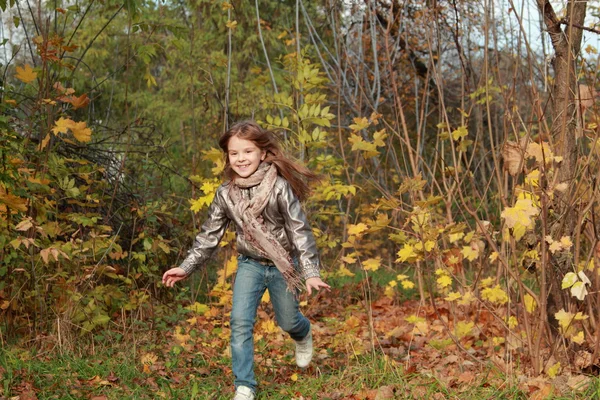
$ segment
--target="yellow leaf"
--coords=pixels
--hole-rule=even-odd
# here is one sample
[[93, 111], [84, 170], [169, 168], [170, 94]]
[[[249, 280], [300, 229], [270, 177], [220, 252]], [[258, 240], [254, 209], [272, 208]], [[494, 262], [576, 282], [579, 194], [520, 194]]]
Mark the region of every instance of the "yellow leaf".
[[231, 21], [231, 20], [227, 22], [226, 25], [229, 29], [233, 29], [232, 30], [236, 28], [238, 23], [234, 20], [235, 21]]
[[454, 141], [458, 141], [462, 138], [466, 137], [468, 135], [468, 131], [466, 127], [464, 126], [460, 126], [460, 127], [453, 131], [452, 133], [452, 137]]
[[492, 252], [489, 257], [490, 262], [494, 262], [498, 259], [499, 255], [499, 253], [497, 252]]
[[388, 282], [388, 285], [391, 287], [396, 287], [397, 285], [397, 281], [395, 280], [391, 280], [393, 281]]
[[16, 72], [15, 77], [25, 83], [29, 83], [37, 79], [37, 73], [33, 71], [33, 70], [29, 64], [25, 64], [25, 66], [23, 67], [16, 66]]
[[455, 335], [459, 338], [457, 339], [462, 339], [470, 334], [474, 326], [474, 322], [469, 322], [459, 321], [457, 325], [455, 327]]
[[344, 277], [344, 276], [351, 277], [355, 276], [355, 274], [351, 271], [343, 264], [341, 264], [336, 274], [337, 276]]
[[563, 329], [567, 329], [570, 325], [574, 317], [572, 313], [568, 312], [567, 312], [563, 309], [562, 309], [556, 313], [555, 314], [555, 318], [559, 323], [559, 324]]
[[450, 276], [446, 275], [442, 275], [436, 280], [438, 287], [443, 289], [444, 288], [448, 287], [452, 284], [452, 280]]
[[291, 376], [291, 380], [295, 382], [298, 380], [298, 377], [297, 373], [295, 373]]
[[507, 207], [501, 212], [501, 217], [505, 219], [506, 226], [509, 228], [513, 228], [518, 224], [527, 228], [532, 227], [534, 223], [531, 217], [538, 215], [540, 210], [533, 203], [531, 199], [524, 198], [526, 199], [518, 199], [514, 207]]
[[475, 296], [472, 292], [468, 291], [470, 292], [465, 292], [462, 297], [457, 303], [460, 305], [468, 305], [472, 303], [477, 300]]
[[73, 124], [70, 128], [76, 140], [86, 143], [91, 141], [91, 135], [92, 133], [90, 129], [86, 126], [86, 121], [81, 121], [83, 122], [79, 122], [73, 123]]
[[560, 242], [556, 241], [550, 244], [549, 248], [548, 248], [550, 252], [554, 254], [556, 252], [562, 250], [562, 245]]
[[525, 184], [530, 185], [533, 187], [539, 187], [539, 179], [540, 173], [539, 169], [535, 169], [529, 173], [525, 178]]
[[584, 332], [582, 331], [580, 331], [570, 339], [576, 343], [582, 345], [585, 339]]
[[209, 306], [196, 302], [195, 303], [184, 308], [186, 309], [194, 312], [198, 314], [202, 314], [206, 313], [209, 309]]
[[560, 371], [561, 367], [561, 363], [559, 362], [558, 362], [548, 369], [547, 373], [550, 378], [555, 378], [556, 376]]
[[496, 287], [490, 288], [486, 288], [481, 291], [482, 299], [490, 301], [491, 303], [498, 304], [502, 305], [508, 303], [508, 296], [504, 290], [498, 285], [494, 286]]
[[349, 235], [353, 235], [360, 236], [364, 231], [368, 230], [368, 226], [364, 223], [360, 223], [355, 225], [352, 224], [348, 225], [348, 233]]
[[356, 132], [366, 128], [370, 125], [368, 119], [365, 117], [358, 117], [353, 119], [354, 123], [349, 126], [354, 132]]
[[514, 316], [510, 316], [508, 319], [507, 323], [510, 329], [512, 329], [518, 326], [518, 321], [516, 317]]
[[379, 268], [381, 264], [381, 257], [376, 257], [378, 258], [370, 258], [363, 262], [363, 266], [364, 270], [371, 271], [377, 271]]
[[459, 232], [457, 233], [449, 234], [449, 239], [450, 243], [453, 243], [459, 240], [463, 237], [464, 237], [464, 232]]
[[74, 123], [75, 122], [70, 119], [61, 117], [59, 120], [55, 121], [55, 126], [52, 130], [52, 132], [56, 135], [58, 135], [58, 133], [62, 133], [66, 134], [71, 127]]
[[543, 163], [544, 161], [547, 163], [553, 161], [553, 154], [548, 143], [544, 141], [541, 145], [535, 142], [530, 142], [527, 148], [526, 155], [527, 158], [535, 158], [537, 163]]
[[531, 295], [527, 294], [525, 294], [524, 299], [525, 307], [527, 312], [532, 313], [537, 308], [537, 304], [535, 300]]
[[573, 244], [571, 240], [570, 236], [563, 236], [562, 238], [561, 236], [560, 242], [562, 246], [564, 249], [568, 249], [572, 247]]
[[445, 298], [446, 301], [454, 301], [459, 299], [463, 296], [458, 292], [450, 292]]
[[261, 302], [265, 303], [269, 303], [270, 301], [270, 295], [268, 290], [267, 289], [262, 297]]
[[409, 276], [402, 274], [400, 274], [396, 276], [396, 280], [403, 281], [401, 280], [405, 280], [409, 278]]
[[385, 291], [384, 289], [384, 294], [387, 298], [392, 299], [395, 297], [396, 291], [395, 287], [390, 286], [386, 286]]
[[413, 246], [409, 244], [405, 244], [401, 250], [397, 253], [398, 257], [397, 262], [411, 262], [415, 260], [418, 256], [418, 255], [414, 250]]
[[463, 246], [463, 248], [461, 251], [464, 257], [471, 261], [475, 260], [479, 255], [479, 250], [477, 246]]
[[222, 2], [222, 10], [225, 11], [229, 9], [232, 9], [233, 7], [233, 5], [232, 4], [228, 2], [224, 2], [223, 4]]
[[401, 282], [402, 288], [406, 290], [411, 289], [415, 287], [415, 285], [412, 281], [406, 280], [402, 280]]

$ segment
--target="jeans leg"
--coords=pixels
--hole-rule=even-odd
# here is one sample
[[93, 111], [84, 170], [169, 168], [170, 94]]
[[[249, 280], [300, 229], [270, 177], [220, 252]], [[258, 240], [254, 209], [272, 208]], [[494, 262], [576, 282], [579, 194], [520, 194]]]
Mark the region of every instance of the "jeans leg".
[[264, 268], [241, 256], [238, 260], [238, 268], [234, 283], [233, 296], [233, 303], [231, 315], [231, 342], [232, 368], [235, 378], [235, 387], [246, 386], [255, 391], [257, 384], [254, 375], [253, 365], [254, 349], [253, 332], [258, 304], [266, 289]]
[[286, 332], [288, 333], [293, 340], [298, 341], [304, 339], [309, 332], [310, 328], [310, 322], [299, 310], [299, 304], [292, 292], [287, 289], [287, 285], [284, 278], [277, 268], [271, 267], [266, 270], [267, 274], [267, 285], [278, 325]]

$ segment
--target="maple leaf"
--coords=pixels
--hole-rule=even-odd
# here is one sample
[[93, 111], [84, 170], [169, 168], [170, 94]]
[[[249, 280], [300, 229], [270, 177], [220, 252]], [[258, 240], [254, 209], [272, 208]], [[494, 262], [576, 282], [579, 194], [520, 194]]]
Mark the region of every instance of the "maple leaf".
[[348, 225], [348, 234], [351, 235], [360, 236], [364, 231], [368, 230], [368, 226], [364, 223], [360, 223], [355, 225], [351, 224]]
[[196, 302], [195, 303], [184, 308], [191, 311], [197, 314], [202, 314], [206, 313], [209, 309], [209, 306]]
[[554, 254], [555, 252], [563, 250], [562, 249], [562, 245], [560, 242], [556, 241], [557, 242], [552, 242], [548, 248], [550, 252]]
[[501, 212], [501, 217], [505, 219], [506, 227], [513, 228], [518, 224], [519, 224], [527, 228], [532, 226], [533, 224], [531, 217], [539, 215], [540, 210], [533, 203], [531, 199], [526, 198], [522, 199], [518, 199], [514, 207], [507, 207]]
[[92, 132], [86, 125], [85, 120], [80, 122], [75, 122], [70, 128], [72, 132], [74, 137], [80, 142], [86, 143], [91, 141], [91, 136]]
[[540, 173], [539, 169], [535, 169], [529, 173], [525, 178], [525, 184], [530, 185], [535, 188], [539, 187], [539, 181]]
[[52, 128], [52, 132], [56, 135], [60, 133], [66, 134], [71, 127], [72, 127], [74, 123], [75, 122], [70, 119], [62, 117], [55, 121], [55, 126], [56, 127]]
[[463, 246], [463, 248], [461, 252], [465, 258], [466, 258], [470, 261], [472, 261], [476, 259], [479, 255], [479, 250], [477, 246]]
[[584, 333], [583, 331], [579, 331], [577, 334], [571, 337], [571, 340], [576, 343], [582, 345], [585, 339]]
[[367, 118], [365, 117], [357, 117], [353, 119], [354, 123], [349, 126], [354, 132], [360, 131], [361, 130], [367, 128], [370, 124]]
[[481, 294], [482, 298], [491, 302], [491, 303], [498, 304], [502, 305], [508, 303], [508, 296], [504, 290], [499, 286], [501, 285], [497, 285], [492, 288], [486, 288], [482, 290]]
[[413, 246], [409, 244], [405, 244], [401, 250], [397, 252], [398, 258], [395, 262], [411, 262], [417, 259], [418, 255], [414, 250], [415, 250]]
[[459, 340], [471, 334], [471, 332], [474, 327], [474, 322], [469, 322], [459, 321], [455, 327], [455, 334]]
[[528, 146], [526, 152], [526, 158], [535, 158], [537, 163], [544, 163], [544, 161], [547, 163], [553, 160], [554, 157], [549, 145], [547, 142], [543, 142], [541, 145], [535, 142], [531, 142]]
[[552, 366], [553, 367], [548, 368], [547, 373], [550, 378], [555, 378], [560, 371], [561, 367], [561, 363], [559, 362], [558, 362]]
[[450, 276], [448, 275], [443, 275], [436, 279], [438, 287], [443, 289], [452, 285], [452, 280]]
[[15, 77], [26, 84], [31, 82], [37, 79], [37, 73], [33, 71], [33, 70], [29, 64], [25, 64], [25, 66], [23, 67], [16, 66], [16, 72]]
[[450, 301], [451, 302], [459, 299], [463, 296], [458, 292], [450, 292], [445, 298], [446, 301]]
[[454, 141], [458, 141], [462, 138], [466, 137], [468, 135], [468, 131], [466, 127], [464, 126], [460, 126], [460, 127], [453, 131], [451, 134]]
[[510, 329], [512, 329], [518, 326], [518, 321], [516, 317], [514, 316], [510, 316], [507, 321], [507, 323]]
[[344, 265], [342, 263], [339, 268], [336, 274], [337, 276], [342, 277], [346, 276], [348, 277], [352, 277], [356, 275], [351, 271]]
[[477, 300], [476, 296], [470, 291], [469, 292], [465, 292], [460, 300], [458, 300], [458, 304], [461, 305], [468, 305], [472, 303]]
[[377, 271], [379, 268], [381, 264], [381, 257], [376, 257], [378, 258], [371, 258], [363, 262], [363, 266], [364, 270], [371, 271]]
[[373, 157], [378, 155], [377, 144], [364, 141], [361, 136], [355, 134], [351, 134], [348, 140], [352, 145], [351, 151], [365, 151], [365, 157]]
[[385, 146], [385, 142], [383, 141], [389, 136], [385, 133], [385, 129], [382, 129], [382, 130], [375, 132], [373, 138], [373, 142], [377, 147], [381, 147]]
[[238, 23], [234, 20], [229, 20], [226, 24], [227, 27], [232, 30], [236, 28]]
[[412, 281], [406, 280], [402, 280], [401, 283], [402, 287], [407, 290], [415, 287], [415, 285]]
[[72, 105], [74, 110], [81, 108], [82, 108], [88, 105], [90, 101], [89, 97], [85, 93], [78, 97], [76, 96], [69, 96], [69, 100], [66, 102], [68, 102]]
[[572, 313], [568, 312], [567, 312], [563, 309], [562, 309], [556, 313], [555, 314], [555, 318], [559, 323], [559, 324], [563, 330], [567, 329], [570, 325], [574, 317]]
[[572, 247], [573, 245], [570, 236], [563, 236], [562, 238], [561, 236], [560, 242], [561, 244], [564, 249], [568, 249]]
[[459, 232], [457, 233], [453, 233], [449, 234], [449, 242], [452, 243], [453, 243], [459, 240], [465, 236], [464, 232]]

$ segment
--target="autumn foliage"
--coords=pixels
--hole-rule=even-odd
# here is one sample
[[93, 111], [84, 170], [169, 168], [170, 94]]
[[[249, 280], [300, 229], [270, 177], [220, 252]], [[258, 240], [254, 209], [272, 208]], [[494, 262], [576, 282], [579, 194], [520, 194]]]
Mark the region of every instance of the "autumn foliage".
[[[559, 82], [549, 72], [541, 76], [528, 65], [547, 71], [544, 57], [494, 41], [495, 29], [519, 17], [513, 9], [505, 19], [489, 21], [488, 10], [471, 7], [469, 2], [367, 2], [359, 4], [339, 2], [240, 2], [121, 3], [91, 2], [51, 9], [39, 4], [39, 14], [4, 22], [25, 33], [9, 39], [21, 47], [1, 63], [6, 72], [0, 82], [0, 305], [2, 344], [36, 338], [39, 348], [69, 351], [91, 345], [106, 331], [132, 332], [136, 322], [171, 314], [175, 300], [190, 314], [187, 320], [171, 321], [173, 342], [183, 350], [218, 357], [226, 351], [226, 315], [235, 265], [233, 232], [227, 234], [211, 264], [192, 279], [181, 297], [162, 287], [159, 277], [163, 270], [181, 261], [219, 185], [224, 164], [215, 138], [237, 119], [253, 117], [264, 127], [278, 131], [285, 150], [325, 179], [312, 185], [312, 194], [306, 203], [328, 278], [338, 287], [335, 298], [303, 299], [325, 349], [320, 360], [333, 369], [343, 359], [381, 352], [391, 364], [411, 371], [444, 367], [448, 387], [471, 383], [481, 365], [489, 363], [505, 374], [538, 376], [544, 381], [528, 392], [547, 391], [547, 379], [597, 370], [600, 360], [600, 256], [597, 173], [599, 164], [598, 119], [595, 101], [596, 48], [577, 49], [570, 68], [579, 81], [568, 83], [575, 97], [568, 107], [573, 123], [559, 118], [563, 108], [553, 97]], [[257, 331], [272, 344], [283, 340], [272, 320], [262, 319]], [[150, 373], [164, 367], [164, 357], [148, 351], [142, 372]], [[222, 327], [200, 341], [189, 332], [218, 324]], [[15, 12], [17, 6], [0, 1], [1, 10]], [[274, 351], [273, 361], [287, 357], [284, 348]]]

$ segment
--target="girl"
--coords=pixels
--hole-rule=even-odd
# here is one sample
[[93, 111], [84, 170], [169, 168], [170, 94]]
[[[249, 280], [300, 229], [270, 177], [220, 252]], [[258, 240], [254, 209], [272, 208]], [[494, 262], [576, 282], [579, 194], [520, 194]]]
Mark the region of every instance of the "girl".
[[309, 188], [302, 178], [317, 178], [311, 171], [293, 162], [283, 154], [273, 133], [263, 129], [256, 122], [246, 121], [235, 125], [220, 138], [219, 145], [226, 155], [225, 174], [230, 180], [219, 186], [208, 212], [208, 217], [187, 256], [180, 266], [165, 272], [161, 281], [168, 287], [187, 277], [197, 268], [206, 263], [221, 239], [230, 221], [235, 224], [237, 237], [238, 267], [234, 284], [231, 317], [231, 352], [236, 391], [234, 400], [254, 400], [257, 383], [253, 371], [253, 331], [258, 304], [268, 288], [278, 324], [296, 343], [296, 364], [302, 368], [307, 367], [312, 358], [313, 349], [310, 322], [300, 313], [297, 298], [303, 279], [309, 296], [313, 290], [331, 289], [319, 276], [320, 263], [315, 241], [299, 200], [305, 198]]

